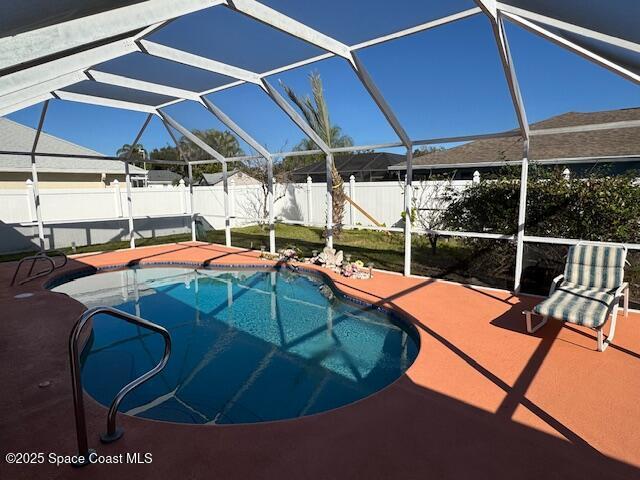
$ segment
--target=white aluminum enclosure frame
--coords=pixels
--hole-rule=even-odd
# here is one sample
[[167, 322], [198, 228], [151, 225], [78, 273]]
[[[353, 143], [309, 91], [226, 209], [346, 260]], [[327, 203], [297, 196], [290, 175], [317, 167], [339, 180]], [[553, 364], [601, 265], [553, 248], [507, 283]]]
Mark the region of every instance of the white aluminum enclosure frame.
[[139, 141], [150, 122], [153, 117], [151, 112], [146, 118], [144, 123], [133, 141], [124, 161], [125, 169], [125, 176], [127, 200], [128, 222], [129, 234], [130, 248], [135, 248], [135, 233], [133, 217], [133, 208], [130, 173], [129, 168], [130, 161], [134, 153], [133, 148]]
[[273, 159], [270, 153], [258, 142], [246, 132], [219, 108], [203, 95], [200, 100], [207, 109], [225, 125], [236, 134], [263, 157], [266, 162], [267, 168], [267, 202], [269, 226], [269, 246], [270, 253], [275, 253], [276, 249], [274, 213], [273, 171]]
[[[231, 231], [230, 212], [228, 182], [228, 162], [226, 158], [187, 129], [172, 118], [167, 113], [157, 110], [157, 114], [162, 117], [163, 121], [181, 133], [186, 138], [207, 153], [211, 155], [215, 159], [208, 163], [216, 162], [220, 163], [222, 167], [223, 179], [224, 201], [225, 225], [225, 246], [231, 247]], [[192, 222], [192, 239], [194, 236], [193, 230], [195, 227], [195, 219]], [[190, 177], [192, 181], [192, 174], [191, 165], [189, 165]]]
[[38, 178], [36, 162], [36, 152], [40, 136], [42, 131], [48, 108], [49, 100], [46, 100], [43, 104], [38, 124], [31, 151], [31, 159], [32, 177], [34, 197], [39, 241], [41, 251], [45, 251], [46, 245], [41, 209], [41, 203], [40, 199]]
[[[55, 98], [147, 113], [148, 117], [135, 142], [139, 139], [153, 115], [159, 114], [180, 151], [179, 143], [168, 124], [212, 156], [211, 160], [190, 161], [185, 158], [190, 180], [192, 236], [195, 240], [192, 165], [220, 162], [222, 166], [225, 197], [225, 237], [227, 245], [231, 245], [227, 168], [228, 162], [261, 157], [267, 161], [269, 195], [270, 251], [275, 251], [275, 234], [273, 212], [273, 157], [324, 154], [327, 161], [326, 223], [328, 245], [333, 245], [331, 215], [332, 189], [330, 171], [334, 153], [372, 148], [386, 148], [402, 146], [408, 150], [405, 183], [405, 215], [408, 220], [411, 212], [412, 146], [521, 135], [525, 147], [521, 167], [521, 181], [514, 290], [519, 291], [522, 268], [524, 243], [532, 240], [554, 243], [563, 239], [539, 239], [525, 234], [528, 149], [535, 136], [562, 132], [530, 131], [516, 76], [504, 26], [506, 19], [635, 83], [640, 83], [640, 76], [624, 65], [619, 65], [546, 29], [541, 24], [639, 53], [640, 44], [493, 0], [476, 0], [477, 7], [449, 15], [353, 45], [347, 45], [255, 0], [148, 0], [143, 2], [33, 30], [0, 39], [0, 69], [10, 67], [12, 71], [0, 77], [0, 116], [45, 101], [32, 152], [23, 152], [31, 156], [35, 188], [37, 193], [37, 172], [35, 164], [37, 144], [49, 99]], [[483, 12], [490, 21], [519, 125], [518, 131], [440, 139], [410, 139], [356, 54], [358, 50], [468, 18]], [[320, 139], [305, 121], [266, 79], [271, 75], [335, 56], [345, 59], [398, 136], [399, 142], [362, 147], [332, 148]], [[166, 22], [186, 14], [215, 6], [234, 10], [322, 49], [325, 53], [262, 73], [253, 72], [147, 40], [145, 36], [163, 26]], [[303, 152], [269, 152], [220, 110], [206, 95], [249, 82], [258, 85], [320, 149]], [[139, 52], [228, 76], [235, 80], [200, 93], [96, 70], [95, 65], [134, 52]], [[184, 101], [195, 101], [202, 104], [256, 151], [260, 155], [225, 158], [166, 114], [161, 108]], [[174, 97], [163, 105], [148, 105], [66, 91], [65, 87], [87, 80]], [[405, 223], [405, 274], [410, 275], [411, 224]], [[498, 238], [505, 235], [468, 232], [440, 232], [444, 235]], [[133, 222], [129, 203], [131, 241], [133, 246]], [[43, 226], [39, 218], [39, 236], [44, 246]], [[39, 40], [44, 34], [55, 40], [44, 44]], [[577, 131], [589, 131], [589, 126], [568, 128]], [[149, 163], [176, 163], [156, 160]]]

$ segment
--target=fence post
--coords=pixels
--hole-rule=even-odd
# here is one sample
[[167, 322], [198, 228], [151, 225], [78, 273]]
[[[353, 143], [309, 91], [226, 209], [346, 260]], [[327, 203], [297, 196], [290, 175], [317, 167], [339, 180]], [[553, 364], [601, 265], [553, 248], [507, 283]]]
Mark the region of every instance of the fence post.
[[311, 226], [312, 222], [312, 179], [309, 175], [306, 180], [306, 201], [307, 205], [306, 224], [307, 226]]
[[565, 181], [569, 181], [571, 176], [571, 173], [569, 169], [567, 168], [565, 168], [562, 173], [562, 175]]
[[129, 163], [128, 159], [123, 163], [125, 163], [125, 176], [127, 199], [128, 223], [129, 236], [130, 248], [135, 249], [135, 236], [133, 216], [132, 191]]
[[193, 184], [193, 172], [191, 162], [188, 165], [189, 191], [189, 209], [191, 216], [191, 232], [192, 240], [194, 243], [197, 239], [196, 223], [196, 219]]
[[184, 179], [181, 178], [178, 185], [180, 194], [181, 213], [186, 214], [187, 212], [187, 204], [186, 191]]
[[412, 183], [413, 169], [413, 154], [412, 147], [408, 146], [406, 154], [406, 167], [404, 191], [404, 210], [405, 214], [404, 231], [404, 275], [408, 277], [411, 273], [411, 264], [412, 256], [411, 252], [412, 242], [412, 228], [411, 221], [413, 189]]
[[37, 221], [36, 210], [36, 204], [35, 193], [33, 185], [33, 181], [30, 179], [26, 179], [26, 195], [27, 205], [28, 209], [29, 221]]
[[225, 245], [230, 248], [231, 245], [231, 237], [230, 202], [230, 197], [228, 177], [228, 167], [226, 161], [222, 163], [223, 187], [223, 199], [224, 203], [225, 223]]
[[229, 210], [230, 222], [230, 226], [232, 227], [237, 225], [237, 223], [234, 219], [236, 215], [236, 200], [235, 183], [235, 179], [232, 177], [228, 179], [229, 195], [229, 200], [230, 206]]
[[473, 174], [473, 184], [479, 184], [480, 182], [480, 172], [476, 170]]
[[[356, 184], [354, 175], [351, 175], [349, 181], [349, 196], [353, 202], [355, 200], [355, 188]], [[349, 222], [352, 228], [355, 224], [355, 213], [353, 204], [349, 201]]]
[[120, 182], [115, 178], [111, 184], [114, 188], [114, 193], [115, 215], [117, 219], [123, 217], [123, 213], [121, 193]]
[[270, 253], [276, 253], [276, 238], [275, 221], [274, 198], [274, 191], [277, 187], [275, 178], [273, 178], [273, 170], [272, 161], [270, 160], [269, 164], [270, 172], [270, 176], [269, 174], [271, 188], [269, 189], [268, 202], [269, 230], [269, 249]]
[[333, 249], [333, 225], [334, 221], [333, 216], [333, 183], [332, 172], [334, 161], [333, 153], [326, 153], [326, 194], [325, 198], [326, 218], [326, 222], [325, 226], [326, 230], [326, 247]]

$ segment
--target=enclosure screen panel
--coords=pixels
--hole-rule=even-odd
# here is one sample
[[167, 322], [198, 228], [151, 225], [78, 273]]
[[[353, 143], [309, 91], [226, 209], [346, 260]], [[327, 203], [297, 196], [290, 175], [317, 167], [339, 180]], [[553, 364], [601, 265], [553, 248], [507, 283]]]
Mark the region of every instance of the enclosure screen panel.
[[160, 105], [175, 99], [174, 97], [138, 90], [107, 84], [90, 81], [85, 81], [66, 87], [62, 90], [70, 92], [87, 95], [140, 104], [154, 106]]
[[423, 0], [419, 1], [409, 0], [400, 0], [391, 2], [386, 0], [328, 0], [320, 2], [307, 2], [291, 0], [267, 0], [263, 3], [327, 35], [350, 45], [358, 43], [414, 26], [418, 24], [433, 20], [476, 7], [472, 0]]
[[217, 6], [179, 18], [146, 38], [151, 41], [251, 71], [263, 72], [325, 53], [325, 51], [225, 7]]
[[199, 92], [211, 89], [233, 82], [237, 79], [220, 74], [157, 57], [137, 52], [114, 59], [96, 66], [95, 70], [127, 77], [138, 80]]

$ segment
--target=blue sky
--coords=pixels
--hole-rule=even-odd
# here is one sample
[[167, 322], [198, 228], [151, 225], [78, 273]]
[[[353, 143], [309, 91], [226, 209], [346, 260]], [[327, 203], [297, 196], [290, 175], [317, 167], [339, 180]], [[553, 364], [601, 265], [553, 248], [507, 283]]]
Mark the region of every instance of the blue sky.
[[[415, 139], [493, 132], [516, 127], [516, 120], [489, 24], [481, 14], [468, 19], [359, 51], [360, 57], [410, 136]], [[513, 25], [508, 25], [507, 31], [529, 119], [531, 123], [568, 111], [593, 111], [640, 106], [640, 87]], [[151, 40], [260, 72], [319, 53], [318, 49], [226, 9], [210, 9], [178, 20], [152, 36]], [[388, 142], [397, 140], [392, 130], [360, 84], [350, 66], [342, 59], [333, 58], [268, 77], [279, 89], [281, 80], [303, 94], [308, 92], [308, 74], [314, 70], [321, 73], [333, 122], [338, 124], [359, 144]], [[45, 131], [109, 155], [124, 143], [131, 143], [145, 118], [145, 114], [55, 100], [50, 105]], [[260, 142], [272, 151], [292, 148], [304, 135], [256, 85], [244, 85], [213, 94], [209, 98]], [[377, 16], [357, 22], [356, 10], [346, 9], [343, 27], [331, 22], [317, 20], [313, 10], [285, 0], [267, 0], [268, 4], [304, 21], [311, 19], [314, 27], [350, 44], [452, 12], [429, 10], [427, 1], [420, 18], [408, 8], [410, 0], [399, 1], [392, 16], [381, 22], [389, 2], [372, 1], [372, 9]], [[138, 78], [196, 90], [226, 81], [219, 76], [188, 67], [178, 68], [163, 61], [134, 54], [97, 67], [115, 73], [128, 73]], [[167, 108], [167, 112], [190, 129], [223, 128], [221, 124], [201, 106], [191, 101]], [[154, 120], [141, 140], [148, 149], [170, 144], [171, 140], [159, 121]], [[36, 126], [40, 105], [12, 114], [10, 118], [32, 126]], [[469, 6], [467, 0], [456, 0], [439, 9], [461, 10]], [[202, 25], [221, 25], [215, 35]], [[220, 42], [227, 33], [236, 37]]]

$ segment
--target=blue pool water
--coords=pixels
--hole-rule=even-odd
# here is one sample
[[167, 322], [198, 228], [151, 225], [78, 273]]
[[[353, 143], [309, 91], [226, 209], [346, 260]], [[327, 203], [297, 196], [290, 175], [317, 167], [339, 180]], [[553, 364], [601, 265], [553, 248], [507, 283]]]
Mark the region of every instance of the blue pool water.
[[[142, 268], [96, 274], [71, 281], [52, 289], [69, 295], [88, 306], [109, 305], [143, 317], [169, 329], [173, 346], [169, 362], [162, 372], [130, 393], [119, 408], [128, 414], [167, 421], [204, 424], [250, 423], [299, 417], [331, 409], [365, 397], [396, 380], [414, 360], [418, 349], [415, 333], [409, 327], [378, 311], [336, 298], [328, 287], [318, 278], [286, 270], [272, 271], [243, 270], [229, 271], [176, 268]], [[94, 320], [92, 336], [83, 353], [82, 376], [85, 390], [102, 404], [109, 405], [120, 388], [154, 366], [162, 355], [163, 341], [160, 335], [109, 317], [97, 315]]]

